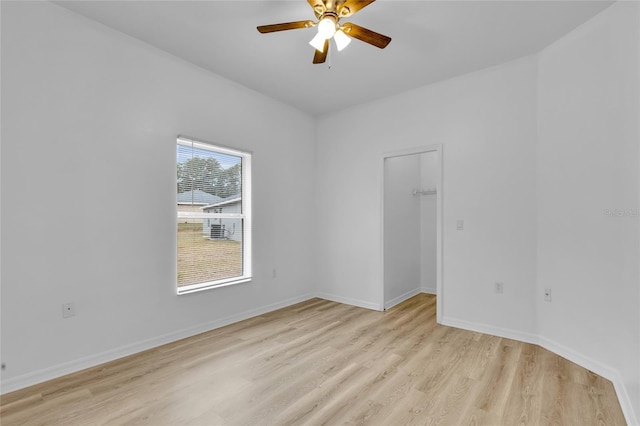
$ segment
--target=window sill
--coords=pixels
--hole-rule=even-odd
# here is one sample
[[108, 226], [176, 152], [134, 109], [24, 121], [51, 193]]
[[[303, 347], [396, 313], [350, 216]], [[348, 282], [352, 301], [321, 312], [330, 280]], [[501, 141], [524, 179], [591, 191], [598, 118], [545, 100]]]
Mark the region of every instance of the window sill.
[[202, 291], [224, 287], [252, 281], [252, 277], [241, 277], [223, 281], [204, 283], [191, 285], [187, 286], [177, 287], [177, 295], [182, 295], [194, 293]]

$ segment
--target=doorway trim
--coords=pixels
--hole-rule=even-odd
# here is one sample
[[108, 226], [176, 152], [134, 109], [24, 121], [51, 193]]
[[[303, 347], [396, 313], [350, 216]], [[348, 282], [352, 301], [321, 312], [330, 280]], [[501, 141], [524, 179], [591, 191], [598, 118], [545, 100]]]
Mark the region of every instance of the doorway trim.
[[385, 160], [390, 158], [427, 153], [430, 152], [438, 152], [438, 157], [437, 162], [439, 170], [438, 176], [439, 178], [436, 187], [436, 295], [436, 321], [441, 324], [444, 313], [444, 303], [445, 301], [443, 283], [443, 192], [443, 148], [442, 144], [429, 145], [382, 153], [380, 165], [381, 169], [381, 184], [380, 188], [381, 194], [380, 212], [381, 216], [380, 229], [380, 265], [381, 271], [380, 302], [381, 310], [385, 310], [385, 283], [384, 264], [385, 258], [384, 253], [385, 249], [384, 242], [384, 230], [385, 218], [384, 214], [385, 198]]

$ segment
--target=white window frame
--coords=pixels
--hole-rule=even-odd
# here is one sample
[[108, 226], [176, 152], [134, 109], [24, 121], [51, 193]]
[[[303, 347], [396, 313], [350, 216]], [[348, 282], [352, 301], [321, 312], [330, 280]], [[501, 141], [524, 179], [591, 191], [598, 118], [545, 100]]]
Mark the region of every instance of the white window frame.
[[[178, 212], [176, 202], [176, 213], [178, 219], [241, 219], [243, 224], [242, 229], [243, 272], [241, 276], [182, 286], [177, 286], [177, 269], [176, 273], [176, 284], [177, 294], [180, 295], [247, 282], [252, 280], [252, 238], [251, 215], [252, 210], [251, 173], [251, 165], [252, 153], [205, 142], [195, 140], [182, 136], [178, 136], [176, 144], [184, 146], [241, 157], [242, 161], [241, 172], [241, 194], [242, 204], [241, 213], [215, 213], [193, 212]], [[177, 246], [175, 263], [177, 268]], [[176, 229], [176, 242], [177, 240], [177, 227]]]

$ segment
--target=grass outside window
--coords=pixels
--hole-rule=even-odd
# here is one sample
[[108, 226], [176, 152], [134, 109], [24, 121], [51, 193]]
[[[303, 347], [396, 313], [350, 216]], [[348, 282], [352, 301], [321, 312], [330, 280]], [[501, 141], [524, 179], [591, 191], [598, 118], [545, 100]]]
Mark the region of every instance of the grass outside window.
[[231, 277], [238, 277], [242, 275], [242, 246], [241, 242], [230, 240], [212, 240], [202, 233], [202, 223], [182, 223], [178, 224], [177, 240], [178, 246], [178, 287], [197, 283], [214, 281]]

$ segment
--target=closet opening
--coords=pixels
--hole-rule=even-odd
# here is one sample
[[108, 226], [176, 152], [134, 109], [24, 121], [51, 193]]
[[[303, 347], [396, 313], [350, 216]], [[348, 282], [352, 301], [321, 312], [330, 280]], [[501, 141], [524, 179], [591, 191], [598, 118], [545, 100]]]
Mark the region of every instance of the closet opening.
[[407, 151], [388, 153], [383, 156], [382, 248], [383, 308], [387, 309], [420, 293], [437, 294], [437, 321], [441, 318], [443, 298], [442, 283], [442, 234], [441, 230], [442, 216], [442, 150], [440, 145]]

